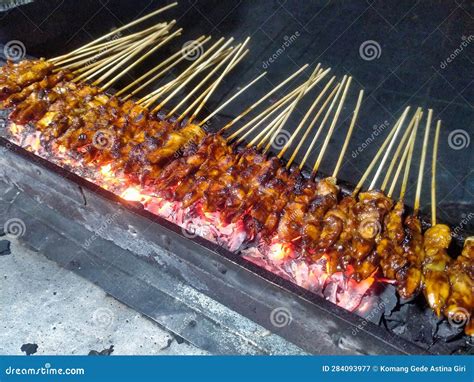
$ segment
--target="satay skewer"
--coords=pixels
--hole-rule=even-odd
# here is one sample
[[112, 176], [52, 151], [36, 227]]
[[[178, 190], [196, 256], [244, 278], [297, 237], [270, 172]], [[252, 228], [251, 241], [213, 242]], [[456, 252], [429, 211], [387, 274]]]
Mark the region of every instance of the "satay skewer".
[[437, 224], [436, 209], [436, 179], [437, 161], [437, 157], [439, 141], [439, 137], [441, 126], [441, 120], [438, 120], [437, 123], [433, 147], [432, 166], [431, 192], [431, 223], [433, 226]]
[[116, 35], [120, 32], [140, 23], [171, 8], [177, 5], [179, 3], [175, 2], [160, 8], [146, 15], [112, 31], [74, 50], [66, 54], [50, 59], [52, 62], [60, 60], [70, 56], [74, 56], [77, 53], [81, 52], [87, 48], [93, 46], [110, 37]]
[[[123, 49], [125, 45], [126, 47], [152, 32], [162, 29], [168, 25], [168, 23], [159, 23], [161, 24], [156, 24], [144, 30], [132, 34], [99, 44], [95, 46], [84, 49], [81, 53], [62, 60], [53, 61], [54, 65], [58, 67], [71, 69], [94, 58], [97, 58], [103, 55], [112, 53], [118, 49]], [[82, 58], [83, 60], [77, 61]]]
[[418, 213], [420, 205], [420, 200], [423, 178], [425, 162], [426, 158], [426, 154], [428, 143], [433, 111], [432, 109], [429, 109], [426, 123], [422, 151], [420, 161], [420, 167], [419, 171], [418, 176], [416, 191], [414, 206], [414, 212], [415, 216]]
[[294, 93], [293, 97], [287, 99], [271, 112], [263, 118], [243, 135], [237, 140], [238, 143], [255, 130], [271, 116], [287, 103], [291, 103], [271, 121], [248, 143], [247, 148], [257, 144], [257, 147], [261, 147], [264, 143], [274, 132], [290, 111], [297, 97], [301, 95], [300, 91], [304, 91], [303, 96], [311, 90], [318, 82], [322, 80], [327, 73], [329, 73], [329, 69], [323, 72], [321, 69], [318, 75], [314, 78], [309, 79], [310, 84], [307, 88], [305, 83], [298, 87], [299, 91], [298, 93]]
[[[312, 130], [318, 120], [320, 116], [325, 110], [327, 106], [331, 101], [337, 92], [341, 84], [337, 83], [332, 90], [321, 106], [318, 111], [309, 124], [302, 138], [293, 152], [290, 158], [287, 163], [287, 168], [291, 168], [290, 167], [294, 160], [301, 147], [306, 140], [307, 137]], [[315, 139], [316, 141], [322, 130], [321, 124], [315, 134]], [[299, 164], [299, 168], [302, 169], [306, 160], [304, 160]], [[334, 77], [330, 82], [332, 84]]]
[[[207, 100], [215, 89], [217, 84], [220, 82], [219, 78], [210, 85], [210, 86], [197, 97], [194, 102], [190, 104], [186, 110], [181, 113], [177, 119], [178, 122], [184, 119], [188, 114], [192, 110], [199, 104], [204, 105]], [[242, 53], [237, 52], [236, 55], [237, 59], [227, 65], [228, 70], [223, 72], [221, 75], [225, 75], [231, 70], [248, 54], [249, 50], [247, 50]], [[192, 122], [194, 118], [189, 118], [188, 123]], [[195, 111], [196, 113], [200, 111]]]
[[229, 128], [242, 118], [253, 110], [259, 105], [266, 100], [277, 91], [280, 89], [298, 75], [310, 65], [306, 64], [299, 69], [294, 73], [279, 84], [264, 96], [254, 103], [248, 107], [241, 113], [236, 117], [225, 125], [221, 130], [223, 132]]
[[241, 94], [245, 92], [246, 90], [252, 86], [267, 74], [267, 72], [265, 71], [251, 81], [240, 89], [228, 99], [223, 103], [220, 105], [212, 112], [207, 116], [201, 120], [201, 122], [197, 125], [202, 126], [215, 115], [218, 113]]
[[[174, 38], [181, 35], [183, 29], [179, 29], [165, 38], [151, 49], [132, 63], [132, 64], [127, 66], [124, 70], [122, 70], [106, 83], [99, 89], [103, 90], [107, 89], [120, 78], [130, 71], [132, 69], [143, 61], [157, 50]], [[116, 64], [116, 66], [112, 68], [98, 79], [92, 83], [94, 85], [99, 85], [103, 81], [111, 74], [113, 73], [128, 60]]]
[[391, 175], [400, 154], [403, 148], [406, 148], [406, 144], [407, 140], [410, 141], [409, 137], [411, 137], [411, 133], [416, 123], [417, 117], [421, 110], [420, 106], [416, 111], [408, 125], [403, 135], [391, 160], [380, 189], [384, 192], [388, 183]]
[[[168, 72], [182, 61], [186, 59], [186, 55], [180, 50], [165, 60], [161, 62], [153, 68], [145, 73], [135, 80], [117, 92], [116, 95], [119, 96], [131, 89], [138, 84], [140, 85], [128, 94], [121, 98], [125, 100], [131, 97], [137, 93], [145, 87], [162, 76]], [[187, 54], [191, 54], [200, 49], [212, 38], [203, 35], [195, 40], [195, 44], [190, 50]], [[155, 73], [162, 68], [162, 70], [144, 82], [141, 82], [145, 79]]]
[[[137, 102], [141, 103], [144, 99], [143, 105], [147, 107], [154, 103], [162, 94], [163, 92], [167, 92], [171, 89], [173, 89], [169, 95], [154, 108], [154, 112], [158, 111], [188, 83], [204, 70], [207, 64], [220, 55], [232, 42], [234, 38], [230, 38], [225, 42], [214, 52], [211, 52], [224, 40], [222, 39], [217, 42], [205, 52], [189, 67], [174, 80], [152, 92]], [[227, 55], [221, 58], [225, 59]], [[184, 78], [184, 81], [180, 81]], [[178, 86], [174, 86], [178, 84]]]
[[346, 98], [352, 80], [352, 76], [349, 76], [345, 85], [345, 87], [340, 100], [333, 119], [328, 132], [326, 135], [325, 139], [319, 153], [312, 170], [312, 174], [315, 175], [319, 169], [322, 160], [329, 143], [329, 141], [332, 136], [338, 120]]
[[395, 144], [398, 135], [402, 129], [407, 115], [410, 109], [408, 108], [407, 107], [402, 115], [401, 120], [397, 129], [393, 137], [393, 138], [387, 148], [376, 172], [369, 187], [369, 189], [374, 189], [377, 181], [389, 156], [393, 146]]
[[[214, 67], [198, 84], [194, 86], [192, 90], [188, 91], [186, 95], [181, 99], [179, 103], [174, 106], [174, 108], [169, 111], [165, 118], [169, 118], [176, 113], [179, 108], [196, 92], [217, 72], [230, 60], [229, 66], [232, 68], [245, 56], [243, 54], [238, 61], [232, 60], [232, 54], [236, 58], [239, 54], [239, 49], [235, 49], [231, 52], [223, 59], [216, 65]], [[201, 93], [203, 94], [206, 93], [209, 89]], [[178, 118], [179, 122], [182, 118]], [[213, 81], [212, 87], [215, 83]]]
[[339, 85], [335, 95], [331, 102], [331, 103], [325, 114], [321, 123], [307, 150], [300, 164], [300, 169], [302, 169], [304, 164], [311, 153], [319, 135], [318, 132], [322, 131], [322, 130], [326, 123], [338, 99], [341, 92], [345, 85], [348, 76], [344, 76], [342, 80], [338, 85]]
[[297, 105], [304, 96], [311, 83], [317, 76], [319, 72], [320, 64], [318, 64], [312, 73], [309, 79], [304, 86], [291, 105], [290, 109], [285, 115], [283, 119], [274, 126], [278, 126], [277, 127], [274, 132], [268, 143], [265, 147], [263, 151], [265, 154], [269, 150], [273, 142], [283, 128], [287, 121], [290, 116]]
[[[328, 82], [312, 103], [296, 128], [294, 133], [288, 141], [283, 147], [280, 151], [277, 156], [278, 158], [282, 158], [286, 151], [291, 145], [293, 141], [296, 137], [307, 121], [310, 116], [325, 94], [332, 84], [336, 77], [334, 75]], [[303, 142], [305, 138], [303, 136], [302, 140]]]
[[342, 165], [342, 162], [344, 157], [356, 123], [361, 105], [364, 94], [364, 90], [360, 90], [357, 102], [353, 114], [349, 128], [346, 136], [340, 153], [335, 167], [333, 171], [332, 177], [337, 178], [338, 173]]
[[[265, 133], [273, 127], [275, 123], [281, 120], [291, 107], [291, 104], [287, 106], [286, 105], [292, 102], [297, 96], [303, 87], [305, 87], [305, 83], [302, 84], [274, 104], [262, 112], [235, 132], [229, 136], [229, 140], [233, 139], [244, 131], [246, 131], [246, 133], [238, 139], [238, 142], [242, 141], [245, 137], [254, 131], [277, 111], [286, 106], [286, 108], [271, 122], [261, 131], [257, 138], [254, 139], [255, 142]], [[313, 87], [317, 84], [329, 73], [330, 69], [326, 69], [325, 71], [320, 71], [320, 73], [306, 90], [305, 93], [309, 92]], [[247, 128], [253, 126], [249, 129]]]
[[[357, 184], [353, 191], [352, 195], [354, 196], [358, 194], [364, 183], [367, 179], [373, 168], [384, 151], [387, 145], [391, 142], [393, 137], [400, 125], [403, 116], [401, 116], [396, 123], [378, 150], [376, 154], [369, 165]], [[407, 113], [410, 107], [406, 107], [404, 114]]]
[[235, 54], [231, 61], [224, 70], [214, 83], [213, 86], [206, 95], [205, 97], [191, 115], [189, 119], [189, 124], [195, 119], [206, 103], [211, 95], [216, 89], [223, 79], [230, 71], [235, 63], [240, 61], [248, 52], [248, 50], [244, 52], [244, 49], [250, 41], [250, 37], [247, 37], [241, 45]]
[[87, 81], [95, 77], [109, 68], [115, 65], [115, 68], [119, 67], [134, 57], [163, 36], [166, 32], [164, 29], [153, 34], [141, 41], [132, 44], [124, 50], [97, 62], [89, 66], [86, 66], [75, 71], [76, 76], [73, 81], [76, 82], [82, 82]]
[[[286, 122], [298, 103], [304, 96], [315, 84], [315, 80], [322, 71], [319, 70], [320, 64], [318, 64], [308, 80], [303, 85], [293, 98], [289, 106], [274, 119], [268, 123], [266, 127], [254, 138], [252, 142], [248, 144], [248, 147], [253, 146], [258, 140], [257, 148], [259, 148], [269, 139], [268, 144], [264, 150], [264, 154], [268, 150], [278, 133]], [[264, 119], [252, 128], [252, 130], [262, 123], [263, 123]], [[263, 134], [263, 138], [259, 138], [262, 136]]]
[[[400, 174], [404, 166], [406, 170], [402, 181], [401, 190], [405, 190], [407, 185], [409, 172], [411, 164], [413, 153], [413, 149], [416, 138], [419, 123], [422, 117], [423, 113], [420, 107], [414, 117], [415, 122], [409, 138], [408, 145], [406, 149], [403, 153], [402, 157], [398, 165], [390, 187], [388, 193], [387, 191], [387, 196], [391, 198], [395, 189]], [[400, 200], [403, 200], [405, 193], [401, 191], [399, 197]]]

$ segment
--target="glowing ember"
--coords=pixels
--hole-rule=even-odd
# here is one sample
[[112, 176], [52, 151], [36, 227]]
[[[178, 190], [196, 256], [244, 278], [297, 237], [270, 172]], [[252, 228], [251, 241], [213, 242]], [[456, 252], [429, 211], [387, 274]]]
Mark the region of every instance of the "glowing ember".
[[126, 200], [131, 201], [137, 201], [141, 202], [145, 200], [147, 197], [141, 194], [141, 192], [135, 187], [129, 186], [121, 195], [121, 197]]
[[286, 243], [276, 242], [271, 245], [269, 251], [267, 255], [269, 260], [277, 264], [281, 263], [290, 259], [294, 257], [294, 249], [291, 243]]

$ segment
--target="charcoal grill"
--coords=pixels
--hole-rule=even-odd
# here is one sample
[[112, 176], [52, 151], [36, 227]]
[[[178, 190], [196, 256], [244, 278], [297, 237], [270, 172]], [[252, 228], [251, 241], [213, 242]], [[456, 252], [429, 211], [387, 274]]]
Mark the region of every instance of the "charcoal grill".
[[[139, 205], [126, 201], [74, 174], [28, 152], [0, 137], [0, 178], [17, 187], [27, 195], [40, 200], [42, 205], [79, 224], [102, 239], [110, 240], [119, 247], [130, 251], [130, 255], [123, 259], [122, 267], [126, 267], [130, 280], [139, 276], [137, 269], [143, 270], [142, 264], [145, 260], [149, 265], [148, 271], [152, 276], [158, 268], [165, 267], [170, 272], [182, 278], [207, 295], [283, 337], [305, 351], [313, 353], [340, 354], [348, 353], [369, 354], [416, 354], [428, 352], [439, 353], [450, 353], [450, 346], [433, 346], [427, 351], [379, 326], [332, 304], [319, 296], [299, 287], [284, 279], [259, 267], [243, 258], [199, 237], [187, 237], [181, 228], [145, 210]], [[157, 316], [146, 299], [153, 297], [147, 284], [139, 285], [135, 299], [120, 293], [116, 286], [126, 281], [119, 278], [106, 280], [91, 263], [89, 267], [80, 267], [75, 263], [64, 263], [60, 256], [51, 254], [54, 260], [102, 286], [106, 291], [152, 318]], [[280, 328], [270, 322], [271, 313], [278, 307], [284, 308], [291, 312], [292, 319], [291, 324]], [[96, 253], [97, 264], [112, 264], [114, 253]], [[100, 230], [105, 215], [115, 217], [118, 210], [121, 217], [112, 219], [111, 229]], [[166, 259], [158, 259], [154, 254], [158, 247], [166, 249], [168, 254]], [[52, 219], [47, 223], [61, 231], [60, 222]], [[221, 351], [217, 343], [210, 349], [216, 352]], [[369, 106], [366, 110], [371, 114], [374, 108]], [[286, 28], [281, 30], [280, 37], [285, 33]], [[288, 66], [287, 62], [282, 59], [283, 66]], [[116, 276], [122, 273], [110, 271]], [[186, 339], [187, 333], [181, 333]], [[467, 352], [465, 347], [460, 352]]]

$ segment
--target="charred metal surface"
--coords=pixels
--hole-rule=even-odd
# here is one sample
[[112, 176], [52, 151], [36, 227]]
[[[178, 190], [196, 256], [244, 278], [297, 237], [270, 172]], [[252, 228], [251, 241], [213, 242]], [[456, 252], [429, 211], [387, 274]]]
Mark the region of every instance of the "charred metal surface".
[[[111, 193], [0, 138], [0, 176], [32, 198], [53, 210], [63, 217], [84, 227], [93, 234], [89, 237], [75, 240], [84, 249], [90, 249], [99, 238], [105, 238], [129, 252], [121, 257], [126, 267], [122, 270], [98, 271], [117, 260], [118, 254], [106, 252], [93, 252], [94, 262], [88, 266], [73, 270], [100, 283], [102, 278], [110, 281], [104, 289], [119, 299], [124, 300], [112, 287], [122, 285], [125, 277], [140, 280], [137, 290], [145, 289], [158, 275], [158, 270], [164, 270], [171, 276], [275, 333], [307, 352], [325, 354], [369, 354], [424, 353], [420, 348], [353, 314], [330, 303], [318, 296], [250, 263], [239, 256], [199, 237], [187, 238], [180, 228], [132, 203], [128, 203]], [[149, 310], [157, 296], [138, 293], [133, 301], [123, 301], [139, 311], [152, 316]], [[272, 318], [278, 309], [289, 312], [291, 319], [288, 325], [280, 327], [272, 324]], [[57, 218], [45, 219], [46, 223], [62, 232], [61, 223]], [[144, 266], [138, 260], [145, 260], [154, 266]]]

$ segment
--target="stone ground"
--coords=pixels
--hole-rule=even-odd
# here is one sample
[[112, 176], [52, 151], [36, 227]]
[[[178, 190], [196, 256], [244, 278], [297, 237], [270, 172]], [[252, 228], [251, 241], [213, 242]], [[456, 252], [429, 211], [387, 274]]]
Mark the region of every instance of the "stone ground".
[[130, 355], [141, 355], [206, 354], [205, 352], [185, 342], [180, 338], [164, 330], [157, 324], [106, 294], [99, 287], [71, 272], [61, 268], [41, 254], [29, 250], [13, 240], [11, 244], [11, 254], [0, 256], [0, 354], [24, 354], [29, 350], [36, 350], [35, 354], [42, 355], [60, 354], [71, 355], [86, 355], [92, 352], [110, 353], [110, 347], [113, 346], [113, 354]]

